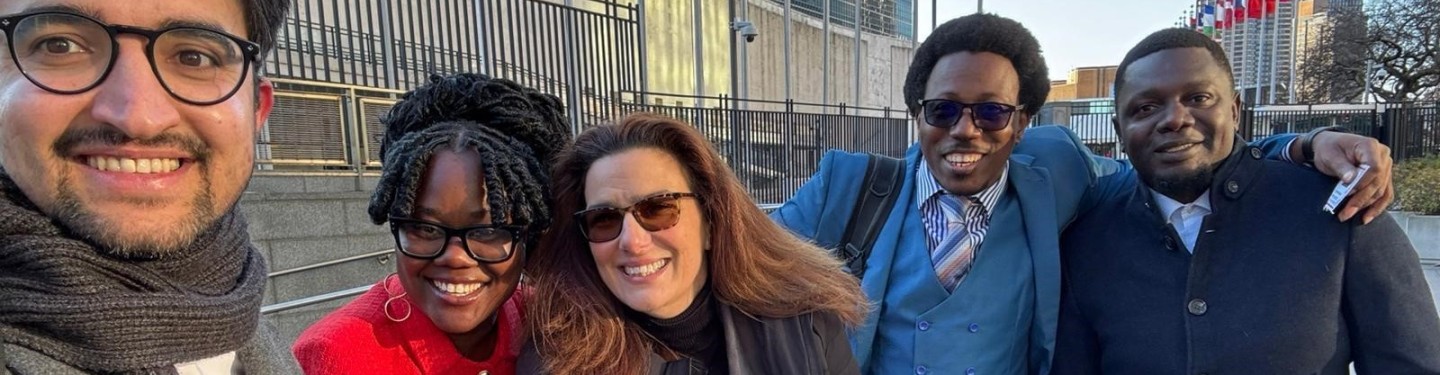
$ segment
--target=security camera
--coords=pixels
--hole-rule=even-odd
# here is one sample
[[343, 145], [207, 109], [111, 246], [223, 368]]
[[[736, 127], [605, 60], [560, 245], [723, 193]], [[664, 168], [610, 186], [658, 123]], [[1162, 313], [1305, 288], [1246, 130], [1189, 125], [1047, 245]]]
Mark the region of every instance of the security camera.
[[752, 22], [746, 21], [735, 21], [730, 24], [731, 29], [740, 33], [745, 39], [747, 43], [752, 42], [759, 36], [759, 32]]

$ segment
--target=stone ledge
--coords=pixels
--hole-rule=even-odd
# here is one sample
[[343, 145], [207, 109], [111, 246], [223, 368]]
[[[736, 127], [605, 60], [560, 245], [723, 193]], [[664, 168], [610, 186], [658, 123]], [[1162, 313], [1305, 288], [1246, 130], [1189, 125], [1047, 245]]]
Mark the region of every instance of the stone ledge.
[[1440, 260], [1440, 216], [1430, 215], [1421, 215], [1410, 212], [1391, 212], [1402, 229], [1406, 234], [1422, 259], [1433, 259]]
[[372, 195], [372, 192], [361, 192], [357, 191], [343, 192], [259, 192], [247, 191], [242, 194], [241, 202], [250, 201], [279, 201], [302, 200], [363, 200], [368, 202]]

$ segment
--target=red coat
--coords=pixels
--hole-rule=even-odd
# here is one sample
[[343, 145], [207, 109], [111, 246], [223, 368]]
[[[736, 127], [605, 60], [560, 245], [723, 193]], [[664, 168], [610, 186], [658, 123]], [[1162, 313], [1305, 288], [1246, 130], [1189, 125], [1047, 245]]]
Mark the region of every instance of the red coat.
[[521, 308], [522, 293], [518, 291], [503, 304], [496, 325], [500, 328], [494, 353], [487, 362], [476, 362], [463, 357], [454, 347], [447, 335], [438, 329], [420, 309], [413, 306], [411, 315], [407, 320], [397, 323], [387, 318], [382, 307], [388, 296], [382, 283], [389, 281], [391, 290], [404, 290], [396, 278], [386, 278], [356, 299], [326, 316], [305, 330], [296, 341], [292, 350], [304, 373], [311, 375], [338, 374], [403, 374], [428, 375], [456, 374], [473, 375], [486, 371], [491, 375], [510, 375], [514, 373], [523, 322]]

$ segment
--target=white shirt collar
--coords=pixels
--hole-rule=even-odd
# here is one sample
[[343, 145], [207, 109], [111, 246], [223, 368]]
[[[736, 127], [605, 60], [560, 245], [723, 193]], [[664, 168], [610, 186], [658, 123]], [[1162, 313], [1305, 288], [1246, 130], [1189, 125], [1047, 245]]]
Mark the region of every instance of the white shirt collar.
[[1167, 224], [1171, 221], [1175, 212], [1187, 206], [1192, 206], [1203, 210], [1201, 214], [1207, 214], [1212, 212], [1208, 189], [1194, 201], [1188, 204], [1179, 202], [1152, 189], [1150, 190], [1155, 200], [1163, 217], [1167, 219]]
[[[917, 206], [923, 206], [925, 202], [941, 194], [948, 194], [931, 172], [926, 161], [922, 159], [919, 164], [917, 175]], [[1002, 169], [1002, 173], [996, 182], [979, 192], [969, 196], [980, 201], [986, 213], [993, 213], [1000, 198], [1008, 186], [1008, 177], [1009, 161], [1006, 159], [1006, 164]]]

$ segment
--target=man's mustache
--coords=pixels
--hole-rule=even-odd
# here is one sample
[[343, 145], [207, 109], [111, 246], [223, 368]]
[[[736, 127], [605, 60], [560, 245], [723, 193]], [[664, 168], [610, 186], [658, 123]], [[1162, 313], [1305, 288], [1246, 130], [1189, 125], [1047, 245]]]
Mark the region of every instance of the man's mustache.
[[115, 146], [132, 145], [144, 147], [162, 147], [179, 149], [189, 154], [190, 158], [200, 161], [207, 160], [211, 150], [206, 143], [197, 137], [167, 132], [151, 138], [143, 139], [132, 138], [119, 130], [108, 126], [101, 126], [79, 129], [68, 129], [51, 145], [55, 154], [68, 158], [75, 156], [73, 150], [82, 145], [93, 146]]

